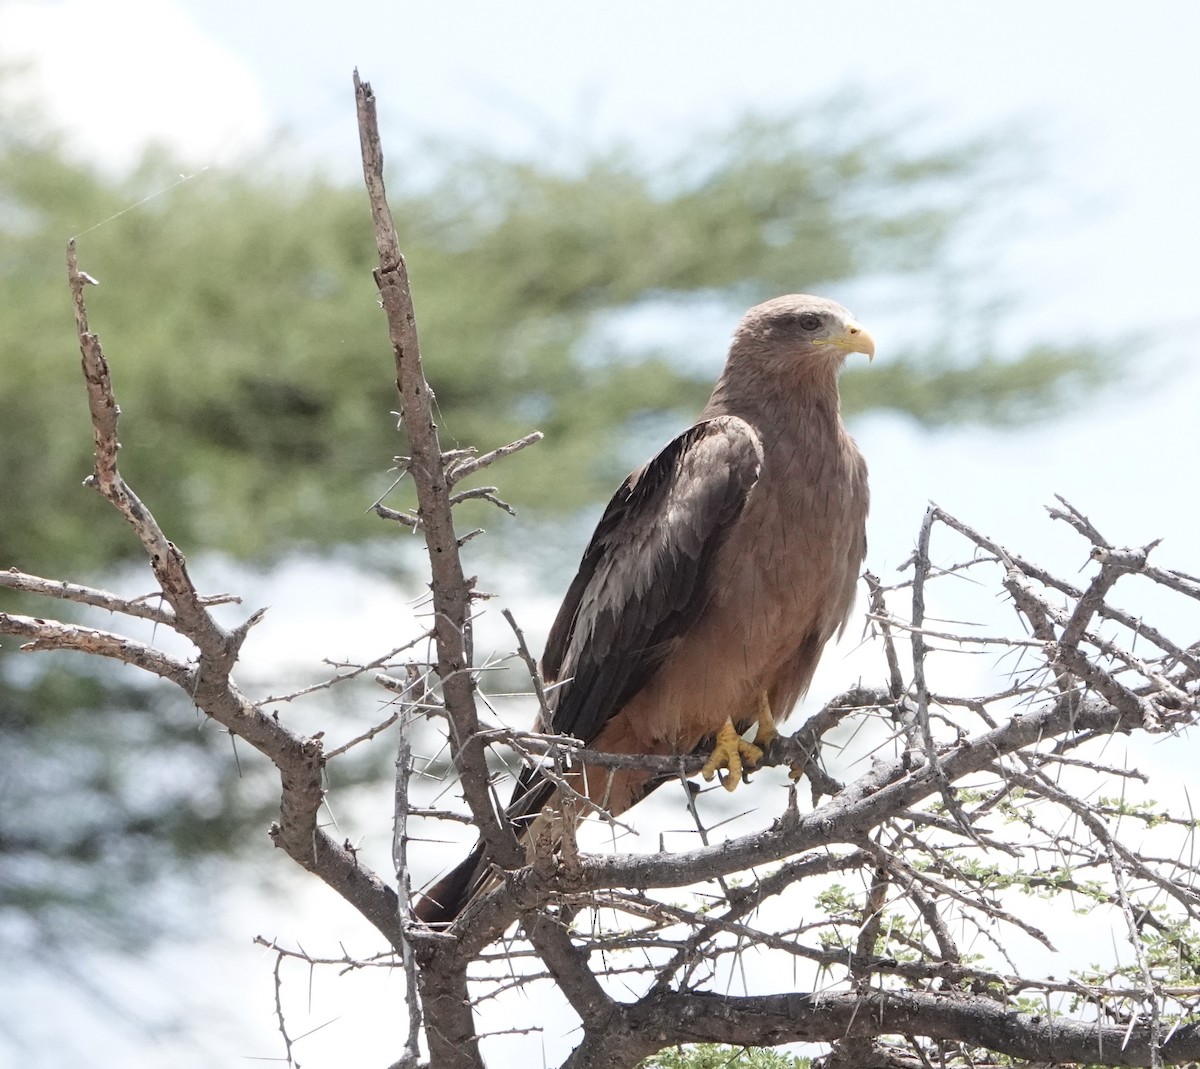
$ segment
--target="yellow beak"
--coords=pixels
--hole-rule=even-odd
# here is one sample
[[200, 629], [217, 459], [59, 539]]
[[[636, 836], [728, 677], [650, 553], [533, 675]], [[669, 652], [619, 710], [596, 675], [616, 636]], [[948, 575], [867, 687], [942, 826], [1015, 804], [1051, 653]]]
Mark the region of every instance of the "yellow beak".
[[845, 334], [838, 341], [839, 346], [847, 353], [856, 352], [866, 354], [869, 360], [873, 360], [875, 349], [874, 339], [866, 329], [856, 322], [852, 320], [847, 322]]

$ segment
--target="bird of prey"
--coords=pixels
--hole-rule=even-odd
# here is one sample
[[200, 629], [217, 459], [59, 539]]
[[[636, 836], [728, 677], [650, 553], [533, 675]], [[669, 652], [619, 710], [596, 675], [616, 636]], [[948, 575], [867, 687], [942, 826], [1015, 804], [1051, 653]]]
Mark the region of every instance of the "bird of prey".
[[[626, 479], [607, 505], [550, 631], [541, 664], [549, 689], [545, 731], [576, 736], [593, 750], [622, 754], [687, 755], [712, 746], [704, 777], [725, 771], [724, 786], [734, 789], [811, 682], [823, 646], [847, 623], [865, 550], [868, 491], [865, 461], [841, 421], [837, 379], [848, 353], [874, 354], [874, 339], [838, 303], [809, 295], [788, 295], [752, 307], [736, 328], [723, 372], [697, 422]], [[426, 892], [413, 911], [420, 920], [449, 923], [488, 881], [488, 861], [480, 843], [467, 859]], [[625, 812], [662, 781], [649, 772], [604, 769], [585, 765], [568, 777], [574, 788], [613, 815]], [[532, 823], [555, 812], [557, 787], [534, 768], [523, 773], [506, 815], [528, 842]], [[757, 723], [754, 744], [741, 738]]]

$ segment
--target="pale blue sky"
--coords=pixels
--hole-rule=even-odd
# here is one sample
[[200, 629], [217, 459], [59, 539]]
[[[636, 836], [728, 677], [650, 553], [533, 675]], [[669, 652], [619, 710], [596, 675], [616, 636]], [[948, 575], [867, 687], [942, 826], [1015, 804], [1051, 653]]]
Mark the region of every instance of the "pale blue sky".
[[378, 91], [388, 141], [398, 149], [413, 132], [483, 140], [518, 150], [548, 151], [549, 142], [602, 144], [619, 137], [655, 153], [746, 110], [786, 111], [841, 89], [866, 90], [883, 118], [911, 128], [914, 139], [1020, 130], [1046, 149], [1043, 193], [1028, 204], [1029, 226], [1003, 266], [1005, 275], [1028, 282], [1023, 313], [1033, 321], [1145, 330], [1196, 316], [1193, 252], [1200, 237], [1200, 203], [1193, 193], [1200, 170], [1200, 61], [1200, 5], [1188, 2], [1009, 2], [1002, 5], [931, 0], [812, 2], [648, 3], [630, 0], [584, 5], [533, 2], [432, 4], [297, 0], [113, 0], [100, 6], [75, 0], [0, 1], [0, 61], [36, 51], [42, 63], [41, 103], [76, 129], [80, 146], [104, 159], [123, 158], [146, 136], [167, 137], [199, 165], [215, 165], [281, 126], [325, 169], [350, 177], [358, 166], [349, 84], [355, 65]]
[[[928, 498], [1032, 555], [1079, 566], [1079, 546], [1046, 524], [1041, 507], [1057, 490], [1081, 505], [1119, 543], [1167, 535], [1161, 560], [1197, 573], [1197, 340], [1200, 312], [1196, 251], [1200, 238], [1200, 4], [1189, 2], [846, 2], [637, 3], [402, 3], [295, 0], [0, 0], [0, 62], [28, 55], [38, 62], [26, 85], [87, 152], [118, 168], [148, 137], [168, 138], [199, 168], [218, 165], [286, 126], [305, 156], [334, 174], [355, 175], [358, 165], [350, 74], [355, 65], [377, 90], [391, 165], [403, 166], [397, 149], [414, 133], [487, 140], [518, 152], [621, 138], [656, 153], [746, 110], [786, 111], [838, 90], [863, 89], [877, 101], [878, 113], [927, 139], [1017, 130], [1045, 148], [1045, 180], [1020, 203], [1028, 223], [994, 267], [996, 286], [1014, 296], [1016, 328], [1035, 335], [1150, 338], [1166, 389], [1109, 396], [1052, 425], [1008, 433], [972, 430], [925, 433], [900, 417], [872, 416], [855, 428], [872, 469], [871, 567], [885, 576], [907, 556]], [[107, 1063], [209, 1065], [278, 1054], [268, 962], [245, 944], [253, 930], [331, 945], [349, 929], [357, 952], [370, 952], [370, 938], [316, 887], [264, 912], [250, 900], [222, 928], [224, 943], [165, 964], [197, 972], [201, 1004], [227, 1022], [200, 1045], [153, 1046], [145, 1032], [133, 1045], [112, 1023], [95, 1022], [72, 1057], [85, 1066], [95, 1033], [105, 1037]], [[362, 977], [320, 986], [313, 1017], [343, 1016], [301, 1049], [306, 1066], [335, 1065], [352, 1041], [371, 1065], [396, 1055], [389, 1024], [373, 1007], [399, 998], [399, 985], [358, 996]], [[254, 633], [284, 641], [296, 616], [283, 611]], [[872, 326], [885, 362], [889, 328], [861, 304], [854, 311]], [[276, 605], [285, 598], [287, 572], [261, 580]], [[343, 609], [365, 628], [362, 596]], [[327, 936], [311, 926], [327, 916], [338, 926]], [[117, 979], [137, 993], [138, 977], [116, 970]], [[337, 576], [341, 593], [357, 589], [351, 577]], [[831, 688], [842, 662], [828, 657]], [[991, 264], [987, 248], [974, 250], [976, 263]], [[393, 603], [379, 597], [381, 620]]]
[[1018, 1], [1001, 4], [943, 2], [750, 2], [552, 4], [521, 0], [500, 4], [342, 3], [333, 18], [328, 4], [184, 0], [196, 23], [258, 73], [269, 110], [334, 166], [356, 167], [352, 124], [346, 107], [347, 73], [355, 65], [374, 84], [395, 137], [410, 128], [536, 148], [548, 129], [588, 143], [626, 137], [652, 151], [693, 130], [721, 123], [747, 109], [786, 110], [838, 89], [866, 89], [898, 123], [920, 115], [917, 137], [941, 131], [970, 135], [1016, 126], [1051, 148], [1048, 200], [1041, 205], [1050, 240], [1024, 253], [1044, 277], [1045, 301], [1055, 312], [1122, 327], [1144, 315], [1172, 318], [1196, 315], [1193, 255], [1200, 233], [1200, 199], [1193, 194], [1200, 174], [1200, 4]]
[[[351, 1], [336, 6], [311, 1], [180, 0], [195, 32], [237, 62], [257, 89], [248, 93], [235, 77], [208, 84], [154, 82], [160, 95], [180, 94], [181, 132], [191, 111], [223, 114], [252, 130], [285, 125], [306, 153], [334, 172], [355, 176], [359, 164], [348, 77], [355, 65], [377, 90], [392, 167], [405, 166], [399, 149], [415, 132], [487, 140], [518, 151], [552, 151], [556, 138], [599, 144], [620, 137], [656, 153], [748, 109], [787, 111], [839, 90], [862, 90], [877, 101], [879, 116], [910, 126], [916, 138], [1013, 132], [1045, 150], [1034, 165], [1046, 174], [1019, 203], [1027, 223], [993, 262], [990, 248], [973, 250], [981, 281], [1015, 300], [1009, 323], [1029, 337], [1127, 337], [1148, 346], [1145, 358], [1168, 362], [1171, 390], [1095, 399], [1061, 425], [1008, 434], [960, 431], [928, 436], [902, 420], [879, 416], [858, 425], [865, 444], [875, 439], [873, 544], [891, 560], [907, 553], [909, 520], [931, 496], [1024, 539], [1041, 526], [1040, 505], [1056, 489], [1103, 513], [1128, 516], [1128, 496], [1167, 495], [1175, 488], [1163, 459], [1197, 454], [1190, 398], [1198, 386], [1194, 340], [1200, 324], [1196, 250], [1200, 243], [1200, 61], [1200, 3], [1016, 2], [997, 5], [919, 0], [817, 4], [808, 2], [551, 4], [529, 1], [445, 5]], [[160, 40], [151, 11], [168, 10], [167, 0], [129, 0], [141, 14], [125, 27], [125, 48]], [[1190, 533], [1199, 506], [1179, 497], [1155, 523]], [[883, 342], [905, 325], [855, 305]]]

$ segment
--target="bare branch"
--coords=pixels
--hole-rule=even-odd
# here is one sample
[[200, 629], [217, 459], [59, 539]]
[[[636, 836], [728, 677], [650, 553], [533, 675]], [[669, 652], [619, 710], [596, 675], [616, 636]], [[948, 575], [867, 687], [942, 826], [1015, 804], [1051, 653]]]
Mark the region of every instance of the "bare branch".
[[[393, 839], [393, 863], [397, 877], [399, 917], [403, 938], [400, 949], [405, 977], [405, 999], [409, 1025], [402, 1056], [393, 1069], [415, 1069], [420, 1060], [420, 1043], [422, 1016], [419, 994], [418, 968], [415, 954], [406, 926], [407, 903], [411, 900], [412, 890], [407, 850], [408, 844], [408, 822], [411, 809], [410, 798], [410, 783], [413, 765], [410, 738], [412, 719], [405, 716], [401, 723], [397, 749], [394, 800]], [[414, 668], [409, 672], [414, 686], [422, 686], [419, 672]]]
[[363, 171], [371, 209], [380, 264], [375, 274], [387, 318], [396, 367], [396, 382], [411, 449], [410, 470], [417, 495], [420, 519], [432, 571], [433, 614], [438, 673], [451, 729], [452, 752], [468, 803], [483, 837], [497, 862], [515, 867], [523, 857], [511, 829], [495, 811], [486, 787], [487, 771], [483, 747], [474, 739], [478, 726], [471, 661], [471, 585], [464, 576], [459, 553], [459, 539], [454, 529], [448, 478], [432, 409], [432, 396], [423, 372], [408, 274], [385, 191], [382, 153], [373, 91], [354, 72]]
[[0, 613], [0, 633], [31, 639], [20, 648], [27, 652], [41, 652], [53, 650], [73, 650], [131, 664], [175, 683], [187, 691], [195, 680], [194, 671], [188, 665], [144, 644], [107, 631], [5, 613]]
[[[476, 681], [494, 666], [473, 661], [473, 603], [484, 596], [464, 573], [452, 506], [477, 499], [508, 508], [491, 486], [454, 492], [456, 483], [541, 438], [537, 432], [476, 458], [473, 448], [442, 450], [421, 359], [408, 275], [386, 198], [374, 96], [354, 75], [364, 173], [380, 259], [376, 276], [387, 321], [410, 456], [397, 459], [417, 494], [412, 512], [374, 505], [378, 514], [422, 533], [432, 569], [428, 631], [368, 663], [333, 664], [326, 680], [251, 703], [232, 678], [243, 640], [262, 612], [225, 631], [208, 612], [230, 595], [200, 596], [180, 554], [118, 470], [118, 409], [106, 357], [88, 324], [84, 292], [91, 280], [68, 249], [68, 269], [96, 450], [91, 484], [116, 508], [144, 547], [159, 590], [138, 599], [13, 571], [0, 572], [0, 587], [83, 604], [166, 626], [195, 648], [186, 661], [108, 630], [0, 613], [0, 632], [26, 639], [25, 650], [72, 650], [136, 665], [181, 687], [204, 713], [267, 757], [280, 772], [280, 816], [270, 836], [294, 861], [326, 882], [374, 925], [390, 949], [365, 959], [315, 958], [262, 941], [275, 952], [276, 1016], [289, 1065], [296, 1051], [283, 1016], [282, 962], [404, 969], [408, 1006], [397, 1069], [416, 1069], [424, 1041], [432, 1069], [484, 1069], [474, 1006], [535, 984], [553, 985], [583, 1022], [583, 1037], [566, 1066], [627, 1069], [668, 1043], [706, 1041], [740, 1044], [827, 1043], [829, 1068], [878, 1064], [913, 1069], [1060, 1063], [1162, 1066], [1200, 1060], [1200, 865], [1193, 848], [1200, 821], [1135, 794], [1154, 779], [1100, 749], [1112, 735], [1180, 732], [1200, 717], [1200, 642], [1174, 621], [1158, 629], [1113, 603], [1131, 576], [1195, 607], [1200, 579], [1150, 562], [1153, 546], [1117, 547], [1067, 501], [1050, 513], [1087, 540], [1090, 578], [1081, 588], [1022, 558], [934, 505], [921, 524], [909, 580], [888, 587], [868, 573], [870, 635], [879, 639], [877, 674], [808, 715], [795, 734], [772, 741], [762, 765], [787, 764], [811, 781], [812, 806], [803, 812], [796, 787], [765, 776], [740, 812], [710, 811], [685, 781], [693, 849], [667, 850], [677, 838], [641, 836], [639, 851], [582, 852], [574, 828], [584, 814], [618, 823], [577, 789], [577, 769], [650, 771], [653, 784], [695, 774], [700, 755], [596, 753], [576, 739], [481, 721]], [[397, 892], [324, 829], [327, 762], [398, 724], [391, 836]], [[417, 817], [473, 824], [484, 845], [462, 872], [483, 886], [447, 933], [407, 921]], [[1126, 927], [1133, 957], [1057, 976], [1022, 975], [1018, 943], [1059, 937], [1017, 895], [1066, 895]], [[299, 736], [266, 709], [377, 670], [430, 639], [434, 650], [378, 681], [398, 696], [393, 713], [328, 753], [321, 732]], [[496, 792], [514, 758], [548, 779], [555, 798], [520, 843]], [[431, 791], [409, 732], [422, 715], [448, 727], [450, 762], [467, 803], [463, 812]], [[992, 651], [1001, 664], [974, 694], [956, 694], [927, 675], [942, 657], [961, 650]], [[944, 585], [968, 583], [1011, 610], [1007, 625], [968, 625], [938, 607]], [[504, 610], [538, 703], [538, 725], [549, 726], [554, 699], [511, 613]], [[817, 990], [801, 990], [798, 978], [771, 994], [733, 994], [774, 983], [778, 969], [749, 980], [757, 956], [813, 972]], [[516, 1020], [496, 1034], [525, 1035], [542, 1027]], [[949, 564], [935, 559], [944, 538], [957, 546]], [[911, 643], [908, 669], [898, 651]]]
[[534, 431], [507, 445], [499, 447], [484, 455], [473, 458], [454, 458], [449, 469], [449, 478], [452, 485], [499, 460], [541, 441], [545, 435], [539, 431]]
[[401, 653], [412, 648], [431, 637], [432, 632], [427, 631], [403, 644], [365, 664], [356, 666], [320, 682], [280, 696], [271, 696], [258, 700], [255, 704], [260, 708], [273, 704], [289, 702], [306, 695], [328, 689], [355, 678], [391, 662]]
[[120, 475], [117, 465], [118, 440], [117, 427], [120, 410], [113, 393], [109, 368], [98, 337], [89, 331], [83, 292], [89, 278], [78, 269], [75, 245], [74, 240], [68, 243], [67, 260], [95, 444], [95, 469], [88, 482], [113, 504], [133, 529], [148, 554], [150, 564], [164, 596], [174, 611], [182, 631], [196, 643], [218, 673], [228, 671], [236, 658], [237, 649], [230, 636], [213, 621], [189, 577], [183, 555], [166, 537], [150, 512]]
[[392, 509], [377, 502], [372, 508], [380, 518], [400, 523], [415, 530], [423, 529], [420, 518], [409, 513]]
[[[1127, 1029], [1043, 1014], [1016, 1012], [995, 999], [951, 997], [922, 991], [875, 991], [842, 994], [808, 993], [744, 997], [697, 994], [658, 994], [639, 1003], [625, 1014], [625, 1034], [643, 1040], [643, 1057], [652, 1043], [713, 1042], [758, 1046], [797, 1042], [832, 1042], [848, 1036], [912, 1034], [977, 1045], [1011, 1056], [1043, 1064], [1117, 1064], [1125, 1066], [1180, 1065], [1200, 1059], [1200, 1025], [1183, 1025], [1155, 1052], [1151, 1029], [1143, 1024]], [[567, 1066], [602, 1065], [600, 1061], [574, 1057]]]
[[524, 635], [510, 610], [504, 609], [501, 613], [513, 631], [517, 641], [518, 653], [528, 672], [531, 684], [538, 702], [539, 714], [539, 724], [548, 725], [553, 721], [548, 704], [545, 687], [537, 663], [529, 651]]
[[[150, 603], [150, 598], [161, 601], [162, 595], [158, 594], [131, 599], [121, 597], [99, 589], [64, 581], [46, 579], [21, 572], [14, 567], [0, 573], [0, 586], [22, 592], [60, 599], [79, 604], [88, 605], [170, 626], [174, 625], [174, 615], [170, 608]], [[223, 596], [223, 600], [234, 600], [227, 596]], [[206, 604], [214, 604], [210, 598]]]
[[484, 500], [496, 506], [510, 515], [515, 516], [516, 512], [511, 505], [497, 497], [498, 487], [491, 486], [471, 489], [451, 495], [450, 504], [454, 506], [469, 500]]

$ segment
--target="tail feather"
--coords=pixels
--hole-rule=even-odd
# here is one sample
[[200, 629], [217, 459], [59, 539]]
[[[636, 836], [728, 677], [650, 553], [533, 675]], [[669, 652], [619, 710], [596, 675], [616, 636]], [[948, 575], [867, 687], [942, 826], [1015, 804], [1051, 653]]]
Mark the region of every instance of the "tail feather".
[[[427, 925], [443, 926], [453, 922], [477, 893], [496, 885], [488, 876], [490, 865], [484, 843], [479, 841], [464, 860], [424, 892], [412, 908], [413, 916]], [[555, 784], [536, 769], [526, 769], [522, 773], [504, 815], [523, 844], [534, 821], [547, 805], [554, 808], [557, 791]], [[635, 804], [673, 776], [663, 776], [648, 780], [629, 804]]]
[[480, 841], [463, 861], [424, 892], [413, 908], [414, 917], [429, 925], [445, 925], [453, 921], [466, 906], [480, 881], [486, 866], [484, 844]]
[[[480, 840], [463, 861], [424, 892], [413, 908], [414, 918], [431, 925], [445, 925], [455, 920], [471, 899], [485, 884], [489, 864], [484, 843]], [[554, 783], [531, 769], [522, 773], [505, 814], [519, 840], [523, 842], [532, 819], [555, 795]]]

